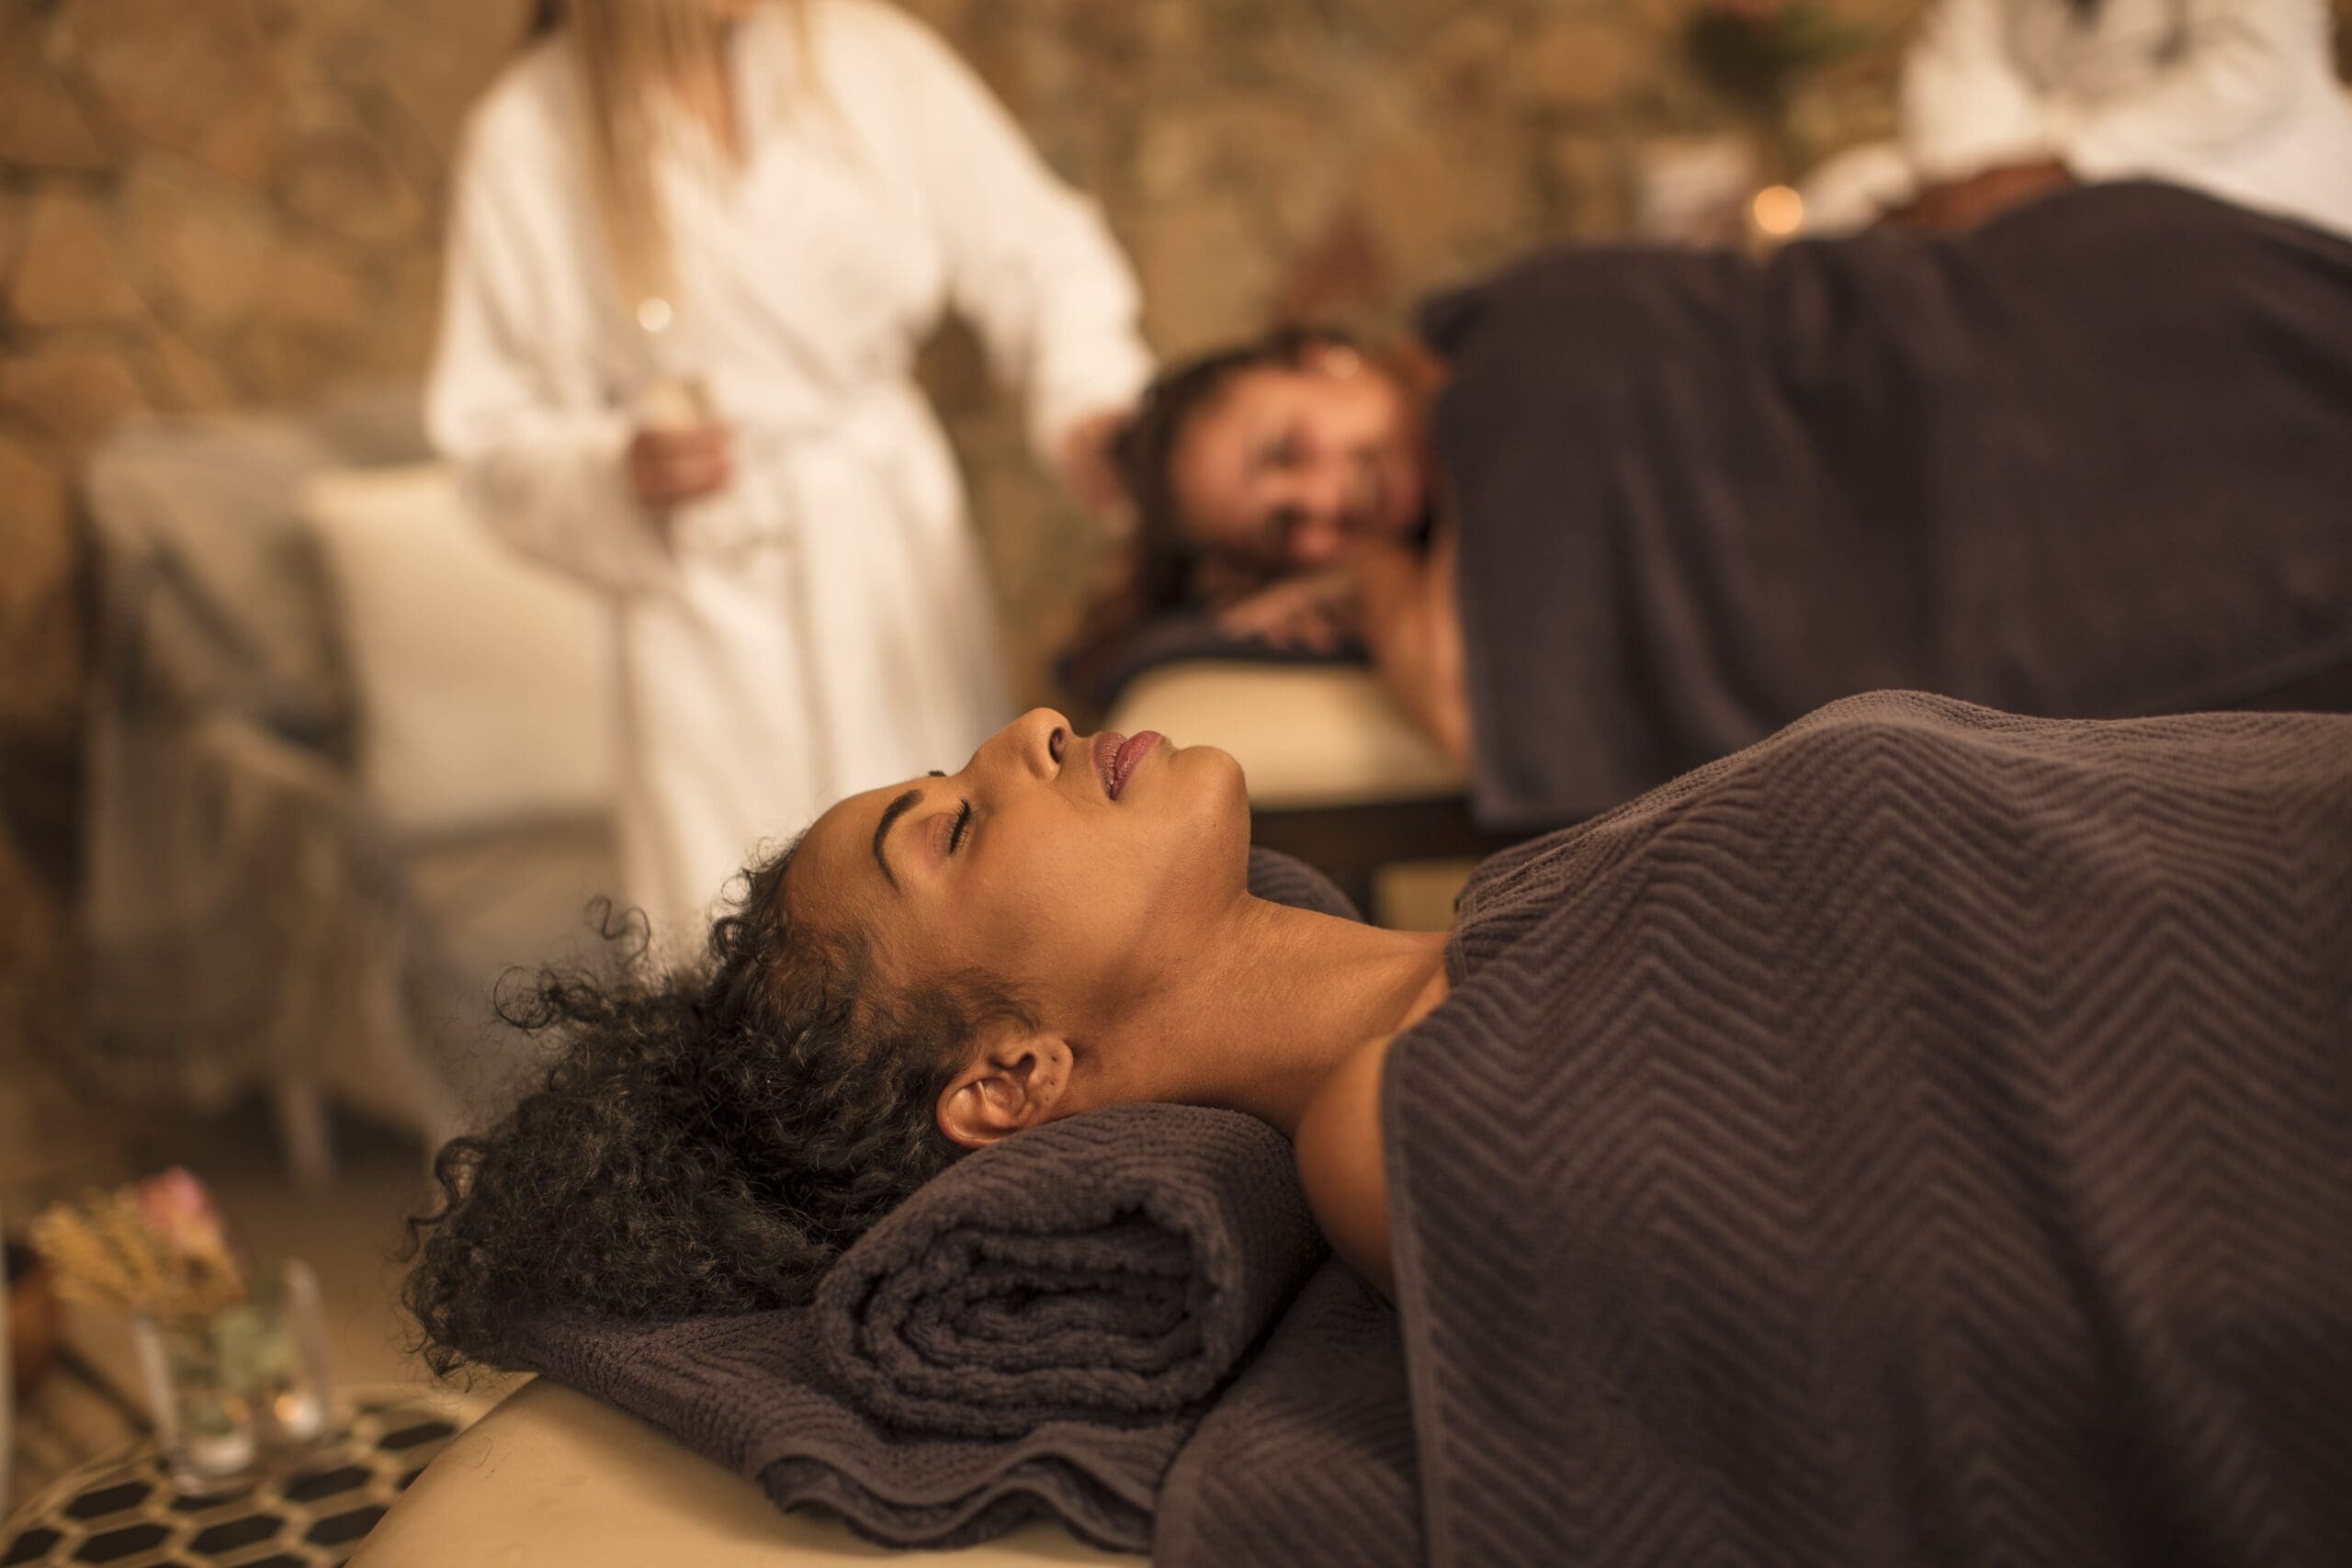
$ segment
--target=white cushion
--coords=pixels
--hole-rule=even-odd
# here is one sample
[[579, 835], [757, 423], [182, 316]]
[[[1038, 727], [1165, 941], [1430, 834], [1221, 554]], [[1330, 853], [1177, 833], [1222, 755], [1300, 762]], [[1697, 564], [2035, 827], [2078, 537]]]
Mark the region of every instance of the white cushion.
[[1107, 723], [1120, 733], [1156, 728], [1178, 745], [1208, 744], [1227, 751], [1243, 765], [1253, 807], [1262, 809], [1301, 809], [1448, 798], [1465, 793], [1465, 776], [1390, 700], [1371, 672], [1358, 666], [1196, 660], [1162, 665], [1130, 682]]
[[416, 840], [608, 814], [615, 785], [615, 727], [610, 618], [592, 593], [505, 549], [467, 505], [452, 472], [439, 463], [327, 472], [306, 483], [299, 506], [320, 547], [335, 601], [334, 625], [348, 662], [358, 712], [358, 769], [363, 791], [395, 833]]

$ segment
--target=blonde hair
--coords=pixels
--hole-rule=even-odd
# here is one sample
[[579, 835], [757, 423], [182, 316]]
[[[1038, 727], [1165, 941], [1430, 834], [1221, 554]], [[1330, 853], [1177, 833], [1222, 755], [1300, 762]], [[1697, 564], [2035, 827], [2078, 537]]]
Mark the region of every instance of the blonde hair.
[[[592, 174], [612, 265], [625, 309], [638, 313], [650, 301], [673, 301], [677, 279], [657, 175], [659, 156], [679, 124], [682, 95], [726, 89], [728, 21], [710, 0], [562, 0], [560, 5], [542, 5], [537, 31], [564, 23], [586, 86]], [[799, 39], [800, 88], [813, 95], [816, 80], [805, 0], [771, 0], [789, 6]], [[731, 144], [723, 136], [715, 141], [721, 158], [732, 156]]]

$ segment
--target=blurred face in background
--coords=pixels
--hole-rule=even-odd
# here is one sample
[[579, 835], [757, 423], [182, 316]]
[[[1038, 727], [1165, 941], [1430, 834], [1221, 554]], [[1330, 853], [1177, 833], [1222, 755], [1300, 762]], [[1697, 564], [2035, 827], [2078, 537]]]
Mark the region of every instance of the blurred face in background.
[[1327, 344], [1308, 349], [1295, 365], [1262, 365], [1240, 370], [1187, 421], [1170, 455], [1170, 484], [1190, 546], [1202, 554], [1276, 570], [1308, 570], [1332, 561], [1359, 541], [1406, 539], [1421, 525], [1430, 501], [1419, 414], [1397, 379], [1351, 347]]

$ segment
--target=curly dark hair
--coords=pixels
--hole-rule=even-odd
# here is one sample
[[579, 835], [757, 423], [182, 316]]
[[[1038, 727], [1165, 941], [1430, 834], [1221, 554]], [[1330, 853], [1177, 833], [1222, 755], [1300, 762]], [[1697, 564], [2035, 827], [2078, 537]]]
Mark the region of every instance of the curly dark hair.
[[1285, 326], [1252, 341], [1199, 356], [1162, 373], [1145, 389], [1133, 414], [1114, 439], [1112, 457], [1136, 514], [1136, 535], [1116, 581], [1087, 608], [1057, 669], [1065, 683], [1088, 704], [1102, 705], [1125, 641], [1144, 621], [1193, 602], [1200, 554], [1187, 538], [1170, 468], [1177, 446], [1195, 417], [1213, 404], [1238, 375], [1263, 367], [1296, 368], [1317, 349], [1354, 346], [1343, 333], [1317, 327]]
[[805, 1303], [828, 1264], [900, 1201], [964, 1152], [937, 1131], [933, 1109], [978, 1031], [990, 1021], [1024, 1016], [1018, 1001], [976, 975], [910, 989], [883, 984], [859, 933], [821, 931], [788, 919], [781, 893], [797, 843], [746, 873], [741, 900], [714, 924], [701, 961], [664, 972], [651, 964], [641, 934], [606, 932], [613, 953], [603, 971], [542, 972], [499, 1005], [508, 1021], [554, 1042], [544, 1079], [488, 1131], [450, 1141], [435, 1159], [438, 1206], [408, 1221], [412, 1267], [401, 1293], [428, 1365], [444, 1377], [460, 1366], [514, 1367], [523, 1329], [555, 1312], [649, 1320]]

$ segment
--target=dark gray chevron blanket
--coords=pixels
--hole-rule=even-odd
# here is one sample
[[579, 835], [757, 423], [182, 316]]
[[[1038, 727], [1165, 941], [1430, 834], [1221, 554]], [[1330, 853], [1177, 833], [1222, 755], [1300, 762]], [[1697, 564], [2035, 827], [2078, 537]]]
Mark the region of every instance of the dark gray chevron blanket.
[[2352, 709], [2352, 243], [2164, 186], [2098, 186], [2052, 198], [1957, 238], [1888, 232], [1789, 246], [1761, 265], [1736, 254], [1597, 246], [1552, 250], [1427, 310], [1423, 331], [1452, 369], [1431, 430], [1462, 536], [1460, 587], [1476, 814], [1487, 827], [1534, 831], [1574, 822], [1758, 739], [1824, 703], [1876, 687], [1913, 687], [2047, 716], [2121, 716], [2247, 705]]
[[1390, 1199], [1429, 1561], [1441, 1565], [1829, 1564], [2341, 1564], [2352, 1561], [2352, 717], [2247, 714], [2095, 724], [2024, 720], [1932, 697], [1883, 693], [1831, 705], [1751, 749], [1483, 867], [1464, 896], [1449, 1001], [1391, 1048], [1382, 1092]]

